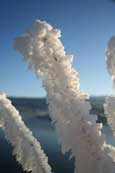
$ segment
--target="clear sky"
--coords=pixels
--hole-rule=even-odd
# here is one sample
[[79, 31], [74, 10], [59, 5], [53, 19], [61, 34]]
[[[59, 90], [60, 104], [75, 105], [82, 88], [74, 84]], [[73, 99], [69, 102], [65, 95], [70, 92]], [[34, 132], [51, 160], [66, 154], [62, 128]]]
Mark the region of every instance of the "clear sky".
[[27, 68], [27, 64], [22, 61], [22, 56], [13, 49], [13, 42], [14, 38], [18, 36], [26, 30], [31, 24], [32, 20], [36, 19], [45, 20], [55, 27], [61, 29], [62, 33], [62, 41], [65, 47], [67, 54], [74, 54], [75, 58], [73, 64], [74, 68], [78, 71], [81, 83], [81, 89], [86, 92], [92, 95], [98, 95], [113, 94], [112, 83], [106, 69], [105, 58], [105, 49], [108, 41], [112, 35], [115, 35], [115, 1], [109, 0], [0, 0], [0, 92], [5, 92], [9, 95], [18, 96], [26, 96], [41, 97], [45, 95], [42, 85], [41, 81], [37, 79], [33, 71], [29, 71]]

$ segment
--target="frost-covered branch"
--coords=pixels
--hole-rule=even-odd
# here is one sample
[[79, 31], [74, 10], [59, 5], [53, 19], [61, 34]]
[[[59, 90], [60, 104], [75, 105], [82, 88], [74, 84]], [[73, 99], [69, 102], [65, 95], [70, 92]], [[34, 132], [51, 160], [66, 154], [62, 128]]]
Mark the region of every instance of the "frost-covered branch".
[[14, 148], [13, 150], [13, 154], [16, 156], [16, 160], [22, 165], [23, 169], [27, 171], [31, 171], [33, 173], [51, 173], [51, 169], [49, 165], [48, 164], [48, 160], [45, 154], [41, 148], [40, 143], [33, 137], [32, 133], [25, 125], [20, 116], [18, 111], [15, 109], [10, 100], [9, 101], [3, 93], [1, 96], [0, 94], [0, 126], [2, 127], [5, 134], [6, 139], [9, 141]]
[[96, 116], [89, 114], [91, 108], [90, 104], [87, 100], [87, 95], [81, 92], [79, 78], [77, 72], [72, 68], [72, 64], [73, 56], [69, 56], [65, 54], [64, 48], [59, 38], [61, 37], [60, 30], [51, 28], [53, 27], [47, 23], [37, 20], [33, 22], [33, 27], [23, 35], [17, 38], [14, 45], [17, 51], [21, 52], [23, 55], [25, 60], [28, 60], [29, 64], [29, 67], [34, 68], [38, 77], [41, 76], [43, 80], [43, 86], [47, 92], [47, 96], [50, 114], [52, 121], [55, 125], [59, 138], [62, 148], [63, 153], [71, 151], [71, 156], [75, 158], [75, 173], [114, 173], [114, 163], [113, 155], [111, 155], [112, 148], [105, 143], [104, 138], [99, 127], [96, 123]]
[[[108, 45], [106, 52], [106, 60], [108, 71], [110, 75], [113, 82], [113, 87], [115, 90], [115, 37], [112, 37], [109, 42]], [[114, 138], [115, 136], [115, 95], [114, 95], [110, 97], [107, 97], [106, 99], [106, 103], [104, 105], [105, 112], [107, 115], [108, 122], [110, 125], [113, 131]]]

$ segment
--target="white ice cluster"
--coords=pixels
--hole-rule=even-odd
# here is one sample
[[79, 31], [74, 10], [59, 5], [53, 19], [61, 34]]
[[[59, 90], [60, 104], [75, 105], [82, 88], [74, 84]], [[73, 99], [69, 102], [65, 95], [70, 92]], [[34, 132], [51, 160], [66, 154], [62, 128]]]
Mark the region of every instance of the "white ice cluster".
[[[110, 75], [113, 82], [113, 87], [115, 90], [115, 36], [113, 37], [112, 37], [108, 43], [108, 46], [106, 50], [106, 60], [108, 71]], [[104, 106], [105, 112], [107, 114], [108, 122], [110, 125], [113, 131], [114, 138], [115, 136], [115, 95], [114, 95], [110, 97], [108, 97], [106, 98], [106, 102]]]
[[17, 156], [16, 157], [16, 160], [20, 163], [25, 171], [31, 171], [31, 173], [51, 173], [51, 169], [49, 165], [48, 164], [48, 159], [45, 154], [41, 148], [40, 144], [33, 136], [31, 131], [27, 128], [18, 112], [11, 103], [12, 102], [8, 99], [6, 97], [4, 94], [1, 94], [0, 97], [0, 126], [2, 127], [5, 134], [6, 139], [9, 141], [14, 148], [13, 151], [13, 155]]
[[106, 50], [106, 62], [108, 70], [109, 73], [113, 82], [113, 87], [115, 87], [115, 36], [113, 37], [112, 37], [108, 43], [108, 46]]
[[57, 131], [62, 148], [63, 153], [71, 151], [71, 157], [75, 157], [75, 173], [113, 173], [115, 172], [113, 160], [111, 153], [112, 150], [111, 147], [107, 147], [103, 136], [99, 127], [96, 123], [96, 116], [89, 113], [91, 108], [90, 103], [86, 100], [88, 99], [87, 95], [81, 92], [79, 78], [77, 72], [72, 68], [72, 64], [73, 56], [69, 55], [69, 56], [65, 54], [64, 48], [59, 38], [61, 37], [60, 30], [51, 28], [53, 27], [44, 21], [37, 20], [33, 22], [33, 27], [24, 34], [16, 39], [14, 45], [15, 49], [23, 54], [25, 60], [28, 60], [30, 67], [34, 68], [38, 77], [42, 77], [43, 81], [43, 85], [47, 93], [48, 104], [51, 118], [54, 125]]

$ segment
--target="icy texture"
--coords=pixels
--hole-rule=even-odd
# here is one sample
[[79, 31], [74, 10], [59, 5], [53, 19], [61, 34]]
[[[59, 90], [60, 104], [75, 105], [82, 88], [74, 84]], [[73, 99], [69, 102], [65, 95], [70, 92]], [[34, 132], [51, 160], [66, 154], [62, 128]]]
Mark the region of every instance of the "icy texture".
[[106, 60], [108, 71], [110, 75], [113, 82], [113, 87], [115, 87], [115, 37], [112, 37], [108, 43], [108, 47], [106, 51]]
[[51, 169], [49, 165], [48, 164], [48, 160], [46, 156], [41, 148], [40, 143], [32, 136], [32, 132], [26, 127], [20, 116], [18, 111], [13, 107], [10, 100], [9, 101], [3, 93], [1, 96], [0, 94], [0, 124], [2, 127], [5, 134], [6, 139], [9, 141], [14, 148], [13, 151], [13, 155], [17, 156], [16, 157], [16, 160], [22, 165], [23, 169], [27, 171], [31, 171], [33, 173], [51, 173]]
[[[112, 37], [109, 42], [108, 45], [108, 47], [106, 51], [106, 60], [108, 71], [110, 75], [113, 82], [113, 87], [115, 90], [115, 37]], [[106, 102], [104, 106], [105, 112], [107, 114], [108, 122], [110, 125], [113, 131], [114, 138], [115, 136], [115, 94], [114, 96], [108, 97], [106, 98]]]
[[16, 39], [14, 45], [15, 49], [23, 54], [25, 60], [28, 60], [29, 64], [29, 67], [34, 68], [38, 77], [42, 77], [43, 81], [43, 86], [47, 92], [47, 96], [50, 114], [52, 121], [56, 128], [62, 148], [63, 153], [71, 151], [71, 157], [75, 157], [75, 173], [114, 173], [114, 165], [113, 163], [114, 159], [111, 153], [115, 150], [105, 144], [104, 137], [102, 136], [100, 127], [96, 124], [96, 116], [89, 114], [91, 108], [90, 103], [86, 100], [88, 99], [87, 95], [80, 91], [80, 84], [77, 72], [72, 68], [72, 64], [73, 56], [69, 55], [69, 56], [65, 54], [64, 48], [59, 38], [61, 37], [60, 30], [51, 28], [53, 26], [41, 21], [37, 20], [33, 22], [33, 27], [24, 34]]

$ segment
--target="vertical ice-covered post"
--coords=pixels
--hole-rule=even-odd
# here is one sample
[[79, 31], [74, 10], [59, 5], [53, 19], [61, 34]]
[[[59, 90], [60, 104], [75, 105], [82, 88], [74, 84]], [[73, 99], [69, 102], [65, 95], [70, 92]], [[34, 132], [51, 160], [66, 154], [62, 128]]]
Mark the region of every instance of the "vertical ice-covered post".
[[[113, 82], [113, 87], [115, 90], [115, 36], [113, 37], [109, 40], [107, 49], [106, 50], [106, 60], [107, 68]], [[114, 139], [115, 137], [115, 95], [114, 95], [110, 97], [108, 97], [106, 98], [106, 102], [104, 106], [105, 112], [107, 114], [108, 122], [110, 125], [113, 131]]]
[[52, 121], [55, 125], [59, 138], [62, 148], [63, 153], [71, 151], [71, 156], [75, 158], [75, 173], [114, 173], [114, 168], [113, 159], [111, 153], [110, 154], [111, 149], [105, 142], [100, 129], [96, 123], [96, 116], [89, 114], [91, 108], [90, 103], [86, 100], [88, 99], [87, 95], [80, 91], [80, 84], [77, 72], [72, 68], [72, 64], [73, 56], [69, 56], [65, 54], [64, 48], [60, 40], [61, 35], [60, 30], [51, 28], [53, 27], [44, 21], [37, 20], [33, 22], [33, 27], [24, 34], [16, 39], [14, 45], [15, 49], [23, 54], [25, 60], [28, 60], [29, 64], [29, 67], [33, 67], [38, 77], [42, 77], [43, 81], [43, 85], [47, 93], [47, 96], [50, 114]]

